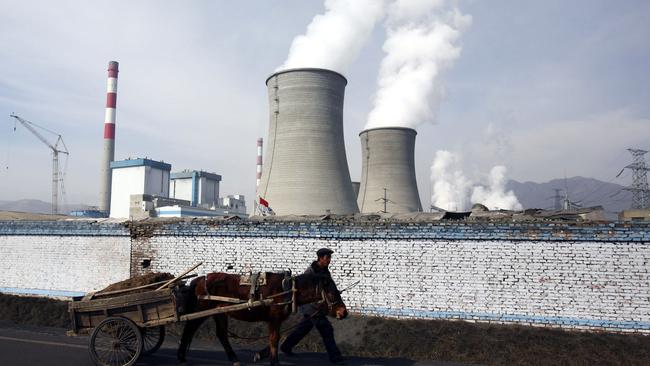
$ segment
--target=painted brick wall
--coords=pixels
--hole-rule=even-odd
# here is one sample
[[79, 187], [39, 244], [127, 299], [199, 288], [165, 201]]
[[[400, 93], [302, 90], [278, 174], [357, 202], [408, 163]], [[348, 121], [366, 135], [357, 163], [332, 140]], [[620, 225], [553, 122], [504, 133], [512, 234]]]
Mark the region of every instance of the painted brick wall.
[[0, 222], [0, 267], [3, 271], [0, 281], [0, 292], [38, 294], [54, 296], [73, 296], [104, 287], [109, 283], [119, 281], [129, 277], [130, 241], [129, 232], [123, 225], [109, 224], [97, 224], [93, 222], [79, 221], [41, 222], [15, 221], [17, 222]]
[[[79, 291], [99, 288], [128, 276], [150, 271], [166, 271], [177, 273], [200, 261], [204, 262], [201, 272], [214, 271], [281, 270], [289, 268], [300, 273], [313, 260], [315, 249], [326, 246], [336, 251], [331, 271], [341, 288], [358, 279], [362, 282], [344, 295], [348, 307], [360, 313], [409, 318], [447, 318], [560, 327], [650, 333], [650, 228], [649, 224], [449, 223], [367, 223], [340, 221], [312, 222], [194, 221], [149, 221], [121, 224], [99, 224], [91, 222], [39, 223], [0, 223], [0, 264], [14, 274], [0, 281], [0, 287], [29, 287]], [[42, 267], [37, 276], [29, 273], [35, 267]], [[146, 269], [141, 265], [146, 258], [151, 265]], [[54, 280], [38, 280], [49, 276]]]
[[[619, 331], [650, 332], [650, 235], [647, 225], [601, 224], [580, 225], [570, 224], [470, 224], [461, 223], [413, 224], [386, 224], [333, 222], [317, 223], [240, 222], [212, 225], [197, 221], [174, 223], [160, 226], [142, 225], [131, 227], [135, 237], [133, 243], [132, 274], [154, 271], [180, 272], [199, 261], [204, 261], [203, 271], [227, 271], [234, 272], [290, 269], [301, 272], [313, 259], [315, 250], [326, 245], [336, 251], [331, 271], [341, 288], [360, 278], [361, 284], [346, 293], [345, 300], [351, 310], [368, 314], [409, 318], [447, 318], [585, 329], [603, 329]], [[151, 260], [150, 268], [143, 269], [140, 262], [145, 258]]]

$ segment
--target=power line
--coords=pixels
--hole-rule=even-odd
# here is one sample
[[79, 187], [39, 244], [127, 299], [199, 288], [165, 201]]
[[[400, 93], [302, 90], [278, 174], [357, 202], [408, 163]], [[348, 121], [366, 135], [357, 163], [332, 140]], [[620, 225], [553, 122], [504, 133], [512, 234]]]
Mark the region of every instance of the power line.
[[[606, 182], [599, 182], [599, 184], [595, 189], [590, 192], [586, 194], [579, 200], [576, 202], [582, 202], [584, 206], [587, 202], [598, 202], [594, 200], [591, 200], [587, 201], [587, 198], [599, 191], [609, 183], [613, 183], [614, 180], [622, 176], [620, 175], [625, 171], [624, 167], [619, 173], [612, 178]], [[617, 159], [623, 156], [623, 152], [619, 152]], [[625, 178], [625, 176], [624, 175], [621, 179]]]
[[[585, 200], [587, 199], [587, 198], [599, 191], [608, 184], [613, 184], [614, 180], [620, 177], [624, 169], [622, 171], [618, 173], [615, 177], [606, 182], [600, 182], [600, 183], [597, 188], [588, 193], [584, 195], [580, 201], [586, 202], [590, 202]], [[625, 178], [625, 177], [626, 176], [622, 177]]]

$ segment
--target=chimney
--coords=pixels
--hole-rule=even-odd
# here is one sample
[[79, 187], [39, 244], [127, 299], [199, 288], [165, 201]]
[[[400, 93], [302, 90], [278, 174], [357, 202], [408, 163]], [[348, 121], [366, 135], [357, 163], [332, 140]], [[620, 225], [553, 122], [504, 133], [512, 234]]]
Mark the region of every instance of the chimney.
[[259, 187], [262, 175], [263, 159], [263, 138], [258, 138], [257, 143], [257, 154], [256, 175], [256, 189], [259, 189]]
[[108, 65], [107, 95], [104, 125], [104, 146], [103, 157], [101, 163], [100, 192], [99, 205], [99, 211], [109, 214], [110, 210], [111, 192], [111, 172], [110, 163], [114, 161], [115, 141], [116, 105], [118, 68], [118, 62], [114, 61], [110, 61]]

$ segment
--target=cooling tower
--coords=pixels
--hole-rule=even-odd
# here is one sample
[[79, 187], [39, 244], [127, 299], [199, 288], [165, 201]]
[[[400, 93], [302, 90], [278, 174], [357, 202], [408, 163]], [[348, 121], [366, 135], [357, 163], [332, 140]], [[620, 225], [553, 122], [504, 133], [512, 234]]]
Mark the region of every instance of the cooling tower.
[[258, 189], [258, 196], [267, 201], [272, 209], [279, 215], [294, 214], [349, 214], [359, 212], [352, 186], [345, 151], [343, 129], [343, 110], [344, 92], [347, 81], [343, 76], [335, 72], [323, 69], [301, 68], [280, 71], [270, 76], [266, 81], [268, 91], [270, 124], [267, 142], [266, 161], [263, 168], [262, 180]]
[[[362, 152], [362, 174], [360, 188], [358, 196], [358, 207], [362, 213], [370, 213], [383, 212], [385, 206], [388, 213], [395, 213], [418, 212], [422, 211], [416, 180], [414, 158], [414, 154], [416, 131], [408, 128], [389, 127], [366, 130], [360, 133]], [[383, 205], [386, 199], [386, 206]]]

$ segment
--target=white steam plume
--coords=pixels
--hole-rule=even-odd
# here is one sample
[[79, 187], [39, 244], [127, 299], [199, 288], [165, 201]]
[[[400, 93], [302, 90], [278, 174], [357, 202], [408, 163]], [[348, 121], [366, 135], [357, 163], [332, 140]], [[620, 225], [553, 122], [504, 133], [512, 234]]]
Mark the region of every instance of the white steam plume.
[[440, 150], [436, 152], [433, 164], [431, 168], [432, 196], [431, 201], [434, 206], [451, 211], [462, 211], [467, 209], [470, 205], [469, 201], [471, 186], [471, 181], [466, 178], [462, 171], [460, 157], [448, 151]]
[[313, 67], [329, 69], [345, 74], [350, 63], [356, 59], [362, 47], [369, 37], [376, 23], [383, 17], [384, 5], [384, 0], [326, 0], [324, 4], [326, 10], [324, 14], [316, 15], [308, 26], [305, 34], [295, 37], [291, 45], [287, 61], [277, 70], [305, 67]]
[[474, 184], [471, 179], [466, 177], [461, 167], [461, 159], [459, 155], [448, 151], [440, 150], [436, 153], [431, 169], [432, 193], [431, 201], [434, 206], [451, 211], [468, 211], [473, 203], [480, 203], [491, 209], [521, 210], [522, 206], [513, 191], [505, 191], [506, 177], [506, 167], [499, 165], [492, 168], [489, 174], [489, 184], [486, 186]]
[[523, 208], [513, 191], [505, 191], [506, 179], [506, 174], [507, 170], [505, 166], [494, 166], [489, 173], [489, 183], [487, 187], [479, 186], [474, 188], [471, 199], [472, 203], [480, 203], [493, 210], [497, 209], [516, 210], [520, 210]]
[[456, 43], [464, 30], [471, 24], [471, 16], [462, 14], [450, 0], [396, 0], [388, 7], [387, 38], [383, 46], [386, 55], [382, 61], [378, 81], [378, 90], [375, 96], [373, 110], [369, 113], [368, 120], [365, 128], [390, 127], [400, 126], [413, 128], [421, 123], [434, 120], [437, 107], [444, 94], [444, 88], [441, 81], [442, 71], [451, 66], [460, 55], [461, 49]]

